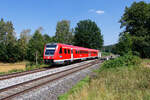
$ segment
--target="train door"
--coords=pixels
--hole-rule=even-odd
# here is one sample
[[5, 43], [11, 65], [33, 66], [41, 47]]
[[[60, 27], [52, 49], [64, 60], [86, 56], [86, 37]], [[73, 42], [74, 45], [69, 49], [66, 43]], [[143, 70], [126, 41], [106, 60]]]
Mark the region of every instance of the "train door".
[[73, 61], [73, 48], [71, 48], [71, 61]]
[[89, 51], [89, 59], [91, 56], [91, 51]]

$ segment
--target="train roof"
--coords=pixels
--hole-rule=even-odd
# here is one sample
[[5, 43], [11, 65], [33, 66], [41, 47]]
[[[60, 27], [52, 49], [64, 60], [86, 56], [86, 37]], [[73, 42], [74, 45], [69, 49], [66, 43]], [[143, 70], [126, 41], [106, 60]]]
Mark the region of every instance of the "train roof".
[[86, 48], [77, 46], [70, 45], [66, 44], [58, 43], [48, 43], [45, 45], [59, 45], [72, 48], [81, 49], [88, 50], [86, 49], [93, 51], [98, 51], [100, 50]]

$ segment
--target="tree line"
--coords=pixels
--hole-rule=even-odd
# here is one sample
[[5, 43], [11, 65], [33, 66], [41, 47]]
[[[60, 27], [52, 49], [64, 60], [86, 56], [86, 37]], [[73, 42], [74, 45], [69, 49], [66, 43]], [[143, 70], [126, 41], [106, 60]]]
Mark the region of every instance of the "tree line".
[[12, 22], [10, 21], [4, 21], [4, 19], [1, 19], [0, 22], [0, 62], [14, 62], [26, 60], [33, 62], [35, 62], [37, 56], [38, 63], [43, 63], [43, 59], [44, 45], [47, 43], [63, 43], [68, 44], [85, 47], [87, 48], [100, 49], [102, 48], [103, 42], [103, 36], [102, 36], [100, 28], [98, 27], [96, 23], [88, 19], [89, 20], [83, 20], [78, 22], [75, 28], [71, 28], [70, 25], [70, 21], [66, 20], [64, 20], [57, 22], [56, 31], [54, 36], [50, 36], [47, 34], [43, 34], [42, 29], [42, 27], [38, 28], [31, 36], [31, 31], [30, 29], [26, 29], [21, 32], [19, 38], [17, 37], [16, 36], [15, 30]]
[[119, 39], [118, 43], [110, 46], [104, 47], [103, 50], [107, 50], [120, 55], [131, 54], [139, 56], [142, 58], [150, 58], [150, 3], [147, 3], [143, 1], [139, 1], [141, 2], [133, 2], [131, 6], [130, 7], [126, 7], [124, 13], [121, 18], [119, 22], [121, 23], [120, 29], [121, 28], [125, 29], [121, 32], [119, 36]]
[[66, 20], [64, 20], [57, 22], [55, 35], [54, 36], [50, 36], [47, 34], [43, 34], [42, 29], [42, 27], [38, 28], [32, 35], [30, 29], [26, 29], [21, 32], [19, 37], [20, 38], [16, 37], [16, 33], [12, 22], [10, 21], [4, 21], [3, 17], [0, 21], [0, 62], [14, 62], [26, 60], [30, 61], [35, 62], [35, 56], [37, 56], [38, 63], [42, 63], [42, 58], [45, 44], [54, 42], [55, 43], [63, 43], [95, 49], [101, 49], [108, 52], [112, 52], [120, 55], [124, 55], [128, 53], [139, 56], [143, 58], [150, 58], [150, 3], [147, 3], [143, 1], [139, 1], [141, 2], [133, 2], [131, 6], [130, 7], [126, 7], [124, 13], [119, 21], [121, 23], [120, 27], [124, 29], [123, 32], [121, 32], [119, 36], [119, 40], [117, 44], [109, 46], [104, 46], [102, 49], [103, 43], [103, 36], [100, 29], [95, 22], [88, 19], [89, 20], [82, 20], [78, 22], [75, 28], [71, 28], [70, 25], [70, 21]]

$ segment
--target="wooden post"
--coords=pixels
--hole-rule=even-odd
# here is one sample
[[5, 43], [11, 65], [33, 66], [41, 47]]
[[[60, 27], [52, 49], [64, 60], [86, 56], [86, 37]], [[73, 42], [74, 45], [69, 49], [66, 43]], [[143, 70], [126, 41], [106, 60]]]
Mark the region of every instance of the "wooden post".
[[37, 58], [38, 55], [38, 52], [36, 50], [36, 66], [38, 64], [37, 60], [38, 56]]

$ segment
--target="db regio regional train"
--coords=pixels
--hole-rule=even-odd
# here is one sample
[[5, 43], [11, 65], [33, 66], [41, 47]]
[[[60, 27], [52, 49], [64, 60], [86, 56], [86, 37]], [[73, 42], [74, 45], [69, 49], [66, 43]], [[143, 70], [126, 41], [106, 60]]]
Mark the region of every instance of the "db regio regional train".
[[77, 60], [81, 60], [79, 61], [83, 60], [100, 58], [101, 56], [101, 52], [98, 50], [86, 48], [81, 47], [77, 46], [69, 45], [58, 43], [49, 43], [45, 45], [44, 50], [43, 58], [45, 63], [47, 64], [51, 63], [52, 64], [61, 64], [70, 63]]

